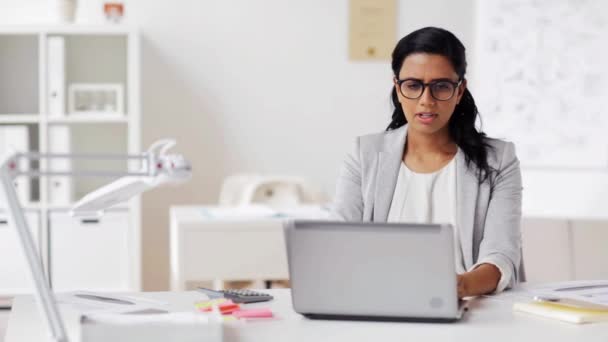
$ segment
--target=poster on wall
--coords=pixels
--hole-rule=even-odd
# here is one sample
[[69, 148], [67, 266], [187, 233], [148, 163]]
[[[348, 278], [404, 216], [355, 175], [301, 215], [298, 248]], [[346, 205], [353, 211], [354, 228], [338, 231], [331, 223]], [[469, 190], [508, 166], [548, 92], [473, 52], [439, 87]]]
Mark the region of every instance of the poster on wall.
[[350, 0], [349, 47], [349, 56], [351, 60], [389, 60], [396, 41], [397, 28], [396, 24], [397, 14], [397, 4], [396, 0]]
[[528, 1], [496, 0], [492, 1], [477, 1], [477, 48], [475, 54], [476, 89], [474, 94], [483, 120], [483, 128], [490, 136], [515, 142], [522, 166], [526, 167], [582, 169], [604, 169], [608, 167], [608, 116], [605, 109], [608, 96], [608, 69], [606, 65], [608, 26], [608, 1], [584, 1], [550, 0]]

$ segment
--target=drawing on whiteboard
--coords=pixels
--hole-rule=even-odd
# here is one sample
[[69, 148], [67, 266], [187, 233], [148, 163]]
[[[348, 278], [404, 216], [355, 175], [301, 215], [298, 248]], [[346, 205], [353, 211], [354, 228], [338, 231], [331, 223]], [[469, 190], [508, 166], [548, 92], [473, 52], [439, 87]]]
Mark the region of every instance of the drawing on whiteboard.
[[493, 1], [477, 1], [477, 41], [475, 74], [477, 87], [473, 92], [483, 119], [484, 129], [490, 136], [510, 140], [516, 144], [518, 155], [524, 167], [607, 168], [608, 164], [608, 78], [606, 37], [608, 33], [608, 2], [600, 1], [539, 0], [532, 1], [497, 0]]

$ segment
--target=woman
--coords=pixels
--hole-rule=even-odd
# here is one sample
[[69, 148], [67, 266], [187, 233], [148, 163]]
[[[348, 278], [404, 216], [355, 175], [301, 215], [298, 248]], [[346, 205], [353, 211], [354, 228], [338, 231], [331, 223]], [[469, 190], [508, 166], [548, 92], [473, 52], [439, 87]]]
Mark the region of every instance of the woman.
[[453, 34], [440, 28], [427, 27], [411, 33], [399, 41], [392, 55], [393, 82], [392, 101], [395, 107], [390, 124], [385, 132], [359, 137], [356, 141], [354, 152], [348, 156], [338, 180], [333, 213], [334, 218], [352, 221], [439, 223], [451, 223], [455, 229], [456, 264], [459, 298], [501, 291], [520, 280], [521, 244], [520, 226], [522, 189], [520, 168], [513, 144], [488, 137], [474, 127], [478, 113], [473, 97], [467, 89], [465, 47]]

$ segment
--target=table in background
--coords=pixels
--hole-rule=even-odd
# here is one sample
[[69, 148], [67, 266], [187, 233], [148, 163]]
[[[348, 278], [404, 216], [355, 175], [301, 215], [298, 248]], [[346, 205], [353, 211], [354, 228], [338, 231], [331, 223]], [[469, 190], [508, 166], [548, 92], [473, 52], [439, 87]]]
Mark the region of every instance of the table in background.
[[327, 218], [328, 212], [319, 206], [302, 206], [277, 212], [274, 216], [270, 210], [266, 213], [248, 210], [244, 207], [233, 208], [210, 206], [172, 206], [170, 210], [170, 290], [175, 291], [185, 291], [187, 282], [213, 281], [216, 288], [221, 287], [223, 280], [270, 280], [289, 279], [285, 242], [283, 231], [283, 222], [288, 218]]

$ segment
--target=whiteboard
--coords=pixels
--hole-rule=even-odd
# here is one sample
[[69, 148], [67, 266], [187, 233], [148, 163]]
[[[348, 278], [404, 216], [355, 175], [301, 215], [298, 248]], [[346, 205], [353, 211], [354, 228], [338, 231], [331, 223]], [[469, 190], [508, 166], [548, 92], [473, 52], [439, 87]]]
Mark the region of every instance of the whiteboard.
[[474, 72], [477, 86], [473, 93], [483, 119], [483, 129], [492, 137], [507, 139], [514, 142], [523, 167], [599, 170], [608, 167], [608, 1], [530, 0], [526, 1], [504, 0], [478, 0], [477, 5], [477, 20], [475, 62]]

